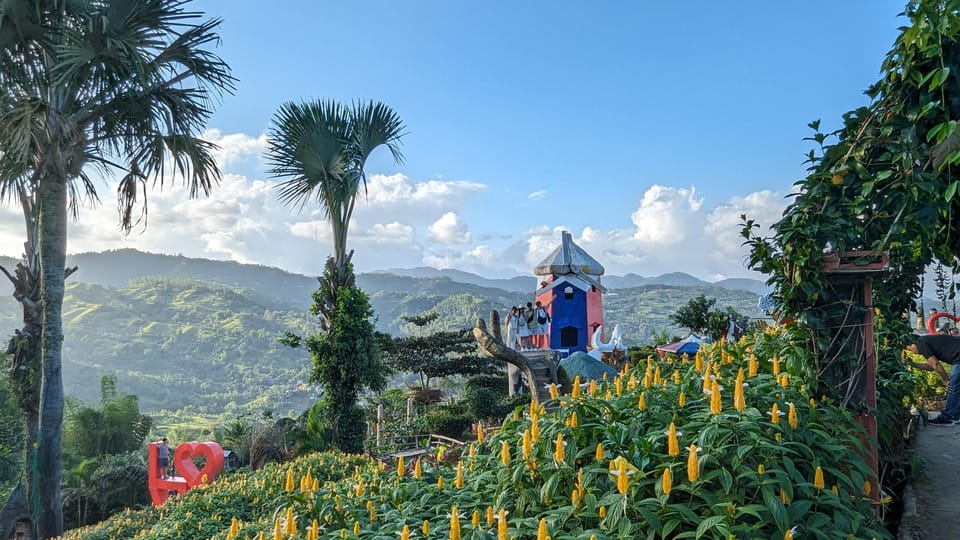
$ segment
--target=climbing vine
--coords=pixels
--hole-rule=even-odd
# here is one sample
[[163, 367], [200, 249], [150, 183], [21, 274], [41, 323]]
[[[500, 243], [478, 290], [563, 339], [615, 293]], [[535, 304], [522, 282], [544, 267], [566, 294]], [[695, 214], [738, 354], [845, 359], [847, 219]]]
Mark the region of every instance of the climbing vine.
[[[810, 122], [812, 149], [807, 156], [808, 175], [795, 185], [796, 190], [780, 221], [772, 225], [772, 236], [761, 236], [759, 224], [744, 215], [742, 234], [750, 251], [749, 266], [769, 275], [779, 312], [797, 318], [791, 329], [805, 348], [801, 369], [817, 391], [857, 411], [878, 415], [882, 474], [895, 466], [903, 451], [902, 426], [908, 416], [903, 404], [911, 399], [912, 384], [898, 359], [911, 328], [906, 314], [915, 310], [915, 299], [922, 296], [922, 275], [928, 266], [940, 263], [956, 272], [960, 267], [960, 231], [956, 230], [960, 207], [960, 130], [960, 0], [916, 0], [908, 3], [902, 15], [907, 21], [881, 65], [881, 79], [867, 89], [871, 104], [845, 113], [841, 129], [824, 133], [820, 121]], [[873, 295], [868, 299], [861, 288], [832, 278], [824, 272], [824, 255], [854, 252], [870, 252], [864, 264], [889, 254], [889, 269], [872, 277]], [[868, 313], [875, 318], [874, 334], [880, 402], [870, 411], [863, 396], [863, 354], [867, 333], [863, 323]]]

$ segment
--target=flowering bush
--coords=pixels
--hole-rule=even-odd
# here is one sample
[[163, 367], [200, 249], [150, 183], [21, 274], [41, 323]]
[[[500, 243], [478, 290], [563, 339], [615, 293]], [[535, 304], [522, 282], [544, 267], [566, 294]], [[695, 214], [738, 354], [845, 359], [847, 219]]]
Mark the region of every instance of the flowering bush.
[[[675, 538], [890, 538], [876, 519], [870, 496], [869, 471], [858, 454], [862, 431], [849, 412], [810, 396], [798, 376], [771, 353], [784, 345], [777, 334], [763, 334], [735, 343], [714, 345], [693, 359], [649, 359], [612, 380], [582, 384], [538, 407], [519, 408], [494, 437], [480, 437], [457, 456], [440, 449], [446, 459], [402, 460], [384, 467], [365, 465], [361, 459], [322, 454], [191, 493], [163, 508], [157, 523], [125, 538], [239, 538], [262, 539], [368, 538], [386, 539], [533, 538], [542, 539]], [[95, 530], [67, 538], [120, 538], [120, 525], [111, 521], [100, 529], [115, 531], [95, 537]]]

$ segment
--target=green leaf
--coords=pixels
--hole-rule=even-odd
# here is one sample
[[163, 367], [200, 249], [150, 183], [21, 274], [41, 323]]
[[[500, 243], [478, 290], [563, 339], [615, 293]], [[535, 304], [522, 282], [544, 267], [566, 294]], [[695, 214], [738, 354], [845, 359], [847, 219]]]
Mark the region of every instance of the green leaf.
[[934, 71], [928, 86], [928, 91], [932, 91], [937, 88], [941, 86], [946, 80], [949, 75], [950, 71], [949, 67], [938, 68], [938, 69]]
[[950, 202], [955, 195], [957, 190], [958, 185], [959, 181], [952, 181], [949, 185], [945, 191], [944, 195], [946, 202]]
[[698, 539], [702, 537], [707, 531], [724, 521], [725, 517], [721, 516], [710, 516], [701, 521], [697, 528], [695, 538]]

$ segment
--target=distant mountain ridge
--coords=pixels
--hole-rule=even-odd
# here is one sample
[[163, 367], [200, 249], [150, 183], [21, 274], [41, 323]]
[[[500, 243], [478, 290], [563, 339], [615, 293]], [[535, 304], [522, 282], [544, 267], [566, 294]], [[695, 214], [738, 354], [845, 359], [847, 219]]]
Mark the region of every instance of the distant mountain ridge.
[[[309, 303], [311, 294], [318, 286], [315, 277], [306, 276], [267, 266], [143, 252], [127, 248], [100, 252], [81, 253], [67, 256], [67, 265], [78, 265], [79, 271], [72, 279], [79, 281], [113, 287], [121, 287], [138, 278], [153, 276], [183, 277], [253, 290], [293, 305]], [[513, 292], [532, 293], [537, 287], [536, 276], [517, 276], [510, 278], [488, 278], [472, 273], [454, 269], [438, 269], [429, 267], [367, 272], [358, 275], [358, 282], [381, 281], [388, 275], [418, 278], [448, 279], [452, 282]], [[756, 294], [768, 292], [771, 288], [762, 281], [748, 278], [731, 278], [715, 282], [708, 282], [682, 272], [674, 272], [651, 277], [630, 273], [623, 276], [605, 275], [601, 280], [608, 289], [623, 289], [653, 285], [682, 286], [705, 286], [744, 290]], [[10, 257], [0, 257], [0, 265], [10, 268], [17, 262]], [[9, 290], [9, 283], [4, 281], [0, 291]]]

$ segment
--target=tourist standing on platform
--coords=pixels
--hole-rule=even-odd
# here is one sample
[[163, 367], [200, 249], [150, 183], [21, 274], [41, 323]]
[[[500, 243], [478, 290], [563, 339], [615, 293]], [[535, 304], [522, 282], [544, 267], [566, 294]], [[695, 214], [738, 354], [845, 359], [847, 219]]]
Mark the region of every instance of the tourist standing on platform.
[[169, 454], [168, 439], [163, 436], [158, 445], [158, 463], [161, 479], [168, 479], [167, 471], [169, 464]]
[[526, 347], [529, 351], [537, 348], [536, 341], [535, 341], [538, 337], [538, 326], [537, 312], [532, 302], [527, 302], [525, 312], [527, 325], [530, 335]]
[[519, 334], [518, 336], [519, 319], [518, 308], [514, 305], [511, 309], [507, 319], [507, 336], [506, 343], [507, 347], [516, 350], [519, 348]]
[[518, 306], [517, 311], [517, 337], [519, 346], [517, 350], [524, 350], [528, 347], [531, 334], [527, 322], [527, 318], [525, 312], [525, 308], [522, 306]]
[[549, 331], [551, 319], [547, 311], [546, 306], [543, 306], [540, 301], [536, 301], [537, 331], [536, 344], [538, 349], [549, 349]]

